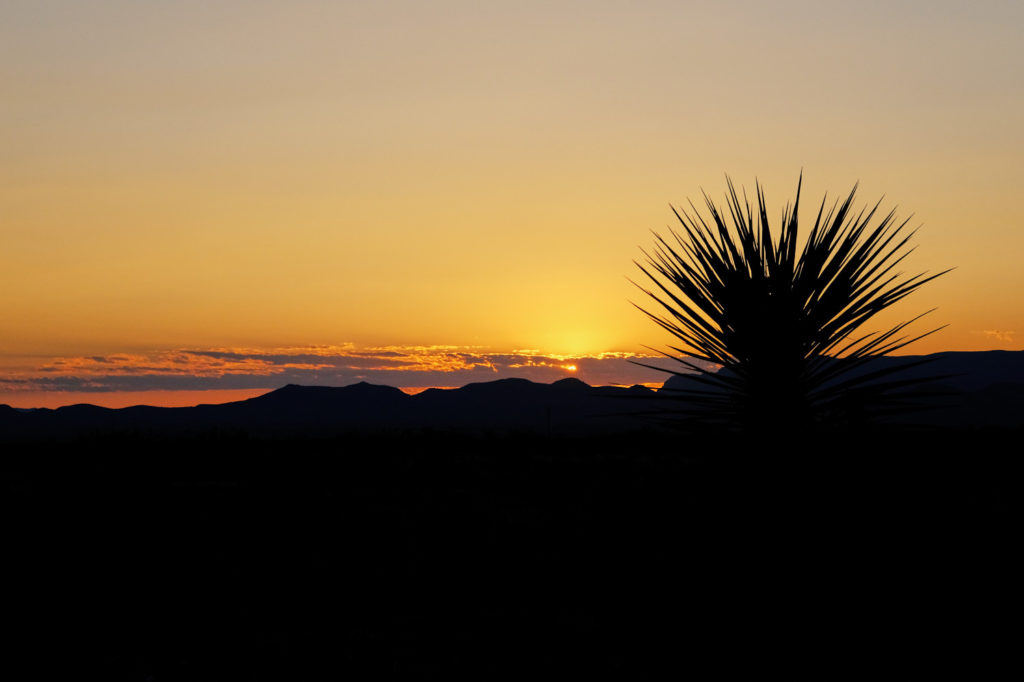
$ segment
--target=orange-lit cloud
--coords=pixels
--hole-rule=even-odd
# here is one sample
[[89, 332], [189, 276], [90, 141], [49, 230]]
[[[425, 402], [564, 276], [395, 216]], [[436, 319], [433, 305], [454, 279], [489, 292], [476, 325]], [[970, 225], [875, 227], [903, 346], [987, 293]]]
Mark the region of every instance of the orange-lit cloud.
[[1015, 332], [1011, 330], [981, 330], [974, 333], [983, 335], [987, 338], [1006, 343], [1012, 343]]
[[279, 387], [290, 383], [314, 385], [345, 385], [362, 381], [414, 389], [433, 386], [448, 387], [515, 376], [545, 383], [573, 375], [593, 385], [661, 383], [667, 375], [635, 364], [631, 360], [649, 362], [654, 358], [621, 352], [579, 356], [546, 355], [534, 351], [490, 352], [476, 347], [450, 346], [390, 346], [360, 349], [349, 344], [336, 346], [317, 346], [262, 349], [248, 348], [177, 349], [143, 353], [126, 353], [51, 358], [43, 362], [0, 374], [0, 392], [70, 391], [74, 392], [235, 390]]

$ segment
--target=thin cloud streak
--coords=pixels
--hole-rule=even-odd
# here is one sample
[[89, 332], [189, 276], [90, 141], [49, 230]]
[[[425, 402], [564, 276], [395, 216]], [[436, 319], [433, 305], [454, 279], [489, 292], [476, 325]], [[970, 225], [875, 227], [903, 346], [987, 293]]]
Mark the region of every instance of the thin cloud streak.
[[549, 383], [572, 375], [592, 385], [661, 384], [668, 375], [634, 364], [631, 360], [650, 363], [659, 359], [632, 353], [614, 352], [580, 356], [545, 354], [530, 349], [496, 353], [472, 346], [391, 346], [361, 349], [348, 344], [338, 346], [315, 346], [265, 349], [247, 348], [174, 349], [144, 353], [128, 353], [52, 358], [38, 365], [0, 376], [0, 392], [58, 391], [65, 392], [174, 391], [276, 388], [288, 384], [342, 386], [362, 381], [410, 389], [456, 386], [511, 377]]
[[1007, 343], [1011, 343], [1015, 334], [1015, 331], [1009, 330], [981, 330], [973, 332], [973, 333], [982, 335], [988, 338]]

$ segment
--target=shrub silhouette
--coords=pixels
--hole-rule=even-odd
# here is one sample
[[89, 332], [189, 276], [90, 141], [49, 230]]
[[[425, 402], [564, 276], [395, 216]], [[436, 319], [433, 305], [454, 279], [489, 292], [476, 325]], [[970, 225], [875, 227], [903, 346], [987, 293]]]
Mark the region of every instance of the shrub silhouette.
[[[882, 332], [862, 333], [858, 331], [867, 320], [946, 272], [906, 276], [894, 269], [914, 250], [906, 246], [913, 233], [891, 211], [870, 228], [881, 201], [869, 210], [853, 208], [857, 186], [828, 209], [824, 197], [802, 249], [798, 249], [798, 218], [802, 173], [794, 202], [783, 210], [778, 239], [772, 237], [762, 186], [756, 184], [756, 217], [744, 190], [742, 200], [728, 176], [727, 209], [733, 225], [730, 231], [725, 215], [702, 190], [710, 217], [707, 221], [690, 201], [691, 212], [671, 207], [682, 227], [667, 239], [656, 233], [654, 251], [643, 251], [647, 263], [634, 262], [656, 286], [642, 289], [668, 314], [657, 314], [636, 306], [683, 343], [665, 355], [681, 362], [692, 380], [692, 388], [680, 390], [687, 403], [681, 414], [702, 424], [717, 423], [761, 433], [787, 433], [814, 427], [860, 424], [871, 417], [908, 408], [907, 392], [917, 381], [900, 379], [898, 373], [912, 363], [870, 363], [936, 331], [909, 337], [902, 332], [925, 313]], [[720, 372], [709, 369], [708, 364], [721, 366]]]

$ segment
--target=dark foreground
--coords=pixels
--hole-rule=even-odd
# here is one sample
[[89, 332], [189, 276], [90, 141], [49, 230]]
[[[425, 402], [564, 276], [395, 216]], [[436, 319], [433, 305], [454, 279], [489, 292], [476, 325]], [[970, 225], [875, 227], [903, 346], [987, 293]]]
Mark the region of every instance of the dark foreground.
[[598, 438], [484, 437], [429, 434], [280, 440], [208, 435], [177, 438], [114, 436], [57, 443], [9, 445], [1, 458], [6, 618], [19, 634], [5, 641], [5, 666], [27, 661], [38, 679], [175, 680], [321, 680], [401, 676], [422, 679], [604, 673], [636, 677], [663, 665], [680, 674], [710, 670], [720, 677], [738, 669], [816, 678], [839, 671], [917, 673], [926, 668], [980, 672], [1014, 652], [1019, 611], [1020, 432], [976, 431], [875, 436], [768, 454], [759, 443], [727, 447], [684, 436], [622, 435]]

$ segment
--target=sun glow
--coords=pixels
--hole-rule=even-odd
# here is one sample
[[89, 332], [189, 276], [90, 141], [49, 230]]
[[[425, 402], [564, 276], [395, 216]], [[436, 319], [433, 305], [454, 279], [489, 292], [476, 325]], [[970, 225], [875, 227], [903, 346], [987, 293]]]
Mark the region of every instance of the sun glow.
[[568, 371], [573, 372], [577, 371], [577, 366], [573, 364], [568, 364], [570, 365], [565, 365], [562, 367]]

